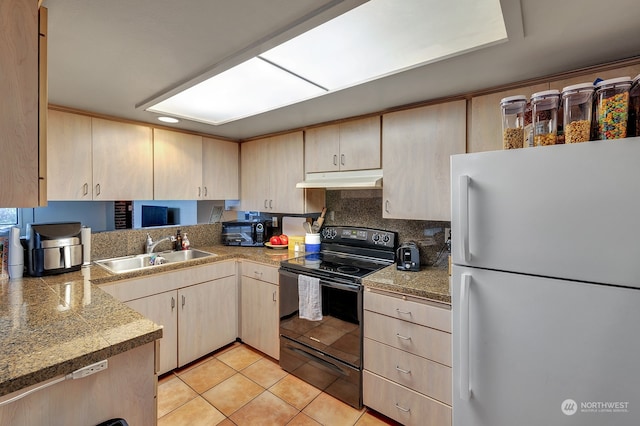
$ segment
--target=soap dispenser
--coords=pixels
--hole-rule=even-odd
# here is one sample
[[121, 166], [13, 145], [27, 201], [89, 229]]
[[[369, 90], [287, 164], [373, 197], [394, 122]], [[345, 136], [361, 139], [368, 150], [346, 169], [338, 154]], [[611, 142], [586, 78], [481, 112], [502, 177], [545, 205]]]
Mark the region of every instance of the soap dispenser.
[[190, 243], [186, 232], [182, 238], [182, 250], [186, 250], [190, 249]]

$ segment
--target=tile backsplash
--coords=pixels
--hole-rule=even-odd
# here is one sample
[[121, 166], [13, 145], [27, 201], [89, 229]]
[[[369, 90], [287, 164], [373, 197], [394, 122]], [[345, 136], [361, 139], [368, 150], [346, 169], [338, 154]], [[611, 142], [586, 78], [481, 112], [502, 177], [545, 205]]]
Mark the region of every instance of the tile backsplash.
[[448, 253], [445, 243], [444, 228], [451, 228], [450, 222], [389, 219], [383, 219], [382, 214], [383, 203], [382, 196], [382, 190], [376, 189], [372, 190], [354, 190], [326, 191], [327, 217], [325, 224], [329, 225], [358, 226], [389, 230], [398, 232], [400, 243], [411, 241], [415, 242], [419, 247], [421, 265], [427, 266], [448, 267], [447, 259]]
[[[447, 267], [447, 252], [444, 236], [444, 228], [450, 228], [450, 222], [389, 219], [382, 218], [382, 207], [383, 203], [381, 190], [344, 190], [340, 191], [327, 191], [326, 197], [327, 211], [325, 224], [337, 226], [357, 226], [389, 230], [397, 232], [399, 236], [399, 243], [414, 241], [419, 246], [421, 266]], [[148, 232], [155, 241], [169, 235], [175, 235], [177, 229], [187, 233], [193, 247], [209, 246], [221, 243], [221, 226], [219, 223], [184, 226], [172, 226], [161, 228], [151, 228], [92, 233], [92, 260], [142, 253]], [[158, 252], [171, 247], [169, 242], [165, 242], [157, 247]]]

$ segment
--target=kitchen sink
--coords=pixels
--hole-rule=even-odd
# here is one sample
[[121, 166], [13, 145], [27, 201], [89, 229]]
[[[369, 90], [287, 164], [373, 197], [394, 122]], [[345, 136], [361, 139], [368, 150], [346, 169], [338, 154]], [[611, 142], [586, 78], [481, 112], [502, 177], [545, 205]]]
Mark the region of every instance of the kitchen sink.
[[215, 256], [215, 254], [195, 249], [175, 251], [167, 251], [149, 254], [133, 255], [96, 261], [94, 263], [115, 274], [135, 271], [152, 268], [165, 264], [175, 263], [189, 260]]

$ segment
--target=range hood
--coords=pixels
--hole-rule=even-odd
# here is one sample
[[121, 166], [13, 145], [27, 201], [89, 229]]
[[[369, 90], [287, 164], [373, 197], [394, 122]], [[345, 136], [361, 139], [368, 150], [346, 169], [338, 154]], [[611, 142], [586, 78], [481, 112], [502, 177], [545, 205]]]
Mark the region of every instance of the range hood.
[[307, 173], [304, 181], [296, 184], [296, 188], [314, 188], [337, 189], [378, 189], [382, 188], [383, 169], [376, 169], [374, 170], [342, 171], [338, 172], [329, 172]]

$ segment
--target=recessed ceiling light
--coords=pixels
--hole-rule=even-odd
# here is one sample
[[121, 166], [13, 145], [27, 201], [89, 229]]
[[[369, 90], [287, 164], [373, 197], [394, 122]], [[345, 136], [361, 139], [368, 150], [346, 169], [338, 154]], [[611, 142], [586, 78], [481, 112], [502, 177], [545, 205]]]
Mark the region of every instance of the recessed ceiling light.
[[172, 117], [160, 116], [162, 117], [158, 117], [158, 120], [167, 123], [178, 123], [180, 120], [177, 119]]

